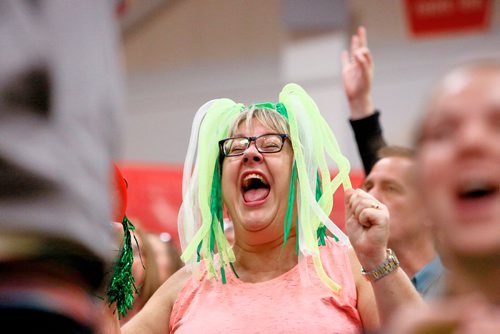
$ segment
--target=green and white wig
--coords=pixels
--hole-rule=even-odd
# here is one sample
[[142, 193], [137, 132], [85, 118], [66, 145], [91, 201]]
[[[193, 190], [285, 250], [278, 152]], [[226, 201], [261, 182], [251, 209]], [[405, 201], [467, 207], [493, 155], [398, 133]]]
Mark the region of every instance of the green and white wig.
[[[287, 213], [284, 223], [284, 245], [287, 240], [292, 226], [294, 202], [296, 202], [297, 255], [303, 258], [310, 256], [313, 260], [317, 274], [332, 291], [339, 292], [341, 287], [329, 278], [323, 268], [319, 254], [319, 246], [325, 244], [325, 238], [330, 232], [338, 242], [349, 244], [348, 237], [328, 218], [333, 206], [333, 194], [342, 185], [344, 189], [351, 187], [349, 176], [350, 166], [348, 161], [341, 153], [334, 134], [320, 113], [318, 107], [308, 94], [298, 84], [288, 84], [282, 90], [277, 104], [267, 103], [246, 107], [229, 99], [217, 99], [209, 101], [200, 108], [194, 118], [190, 140], [183, 171], [183, 202], [179, 213], [178, 226], [183, 253], [181, 257], [185, 263], [194, 265], [202, 260], [210, 278], [219, 278], [225, 283], [225, 272], [229, 267], [234, 270], [232, 264], [236, 259], [231, 247], [224, 234], [223, 225], [223, 206], [221, 197], [221, 157], [218, 144], [219, 140], [229, 137], [231, 127], [240, 113], [251, 108], [269, 109], [280, 114], [289, 125], [289, 136], [294, 154]], [[332, 159], [339, 171], [335, 177], [331, 177], [327, 159]]]

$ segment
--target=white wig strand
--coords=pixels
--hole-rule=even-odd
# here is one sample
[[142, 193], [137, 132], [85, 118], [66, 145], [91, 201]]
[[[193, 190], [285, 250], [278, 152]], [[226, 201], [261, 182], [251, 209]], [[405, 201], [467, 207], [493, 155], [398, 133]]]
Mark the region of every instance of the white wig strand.
[[180, 258], [186, 263], [194, 264], [198, 260], [197, 255], [204, 261], [210, 276], [216, 276], [216, 266], [214, 262], [214, 252], [211, 246], [216, 240], [219, 253], [221, 266], [230, 261], [234, 261], [234, 255], [225, 238], [217, 217], [213, 216], [211, 212], [211, 195], [213, 177], [217, 170], [217, 160], [219, 152], [218, 141], [226, 137], [233, 120], [244, 106], [227, 99], [217, 99], [208, 102], [200, 108], [194, 118], [191, 136], [183, 172], [183, 201], [178, 219], [178, 225], [183, 253]]

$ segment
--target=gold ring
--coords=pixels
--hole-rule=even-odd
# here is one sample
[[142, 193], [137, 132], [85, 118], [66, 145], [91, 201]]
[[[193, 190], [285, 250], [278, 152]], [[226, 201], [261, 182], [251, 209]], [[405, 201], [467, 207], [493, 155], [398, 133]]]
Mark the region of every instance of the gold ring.
[[380, 203], [375, 201], [373, 201], [371, 205], [372, 208], [376, 209], [380, 209]]

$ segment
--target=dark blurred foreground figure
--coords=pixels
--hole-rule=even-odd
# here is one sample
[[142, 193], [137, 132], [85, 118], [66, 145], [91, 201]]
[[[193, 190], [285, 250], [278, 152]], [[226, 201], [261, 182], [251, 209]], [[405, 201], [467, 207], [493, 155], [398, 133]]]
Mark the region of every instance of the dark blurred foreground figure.
[[389, 333], [500, 333], [500, 137], [500, 62], [495, 60], [463, 64], [444, 76], [433, 92], [421, 128], [417, 143], [417, 176], [423, 197], [438, 240], [438, 250], [450, 271], [448, 285], [451, 289], [446, 297], [425, 307], [408, 309], [397, 316]]
[[3, 326], [13, 328], [16, 333], [39, 331], [61, 333], [93, 333], [101, 311], [95, 304], [98, 296], [104, 296], [103, 279], [108, 272], [117, 248], [117, 241], [110, 224], [111, 210], [109, 190], [112, 158], [116, 152], [117, 134], [117, 112], [121, 107], [121, 81], [117, 58], [117, 38], [114, 19], [117, 1], [37, 1], [5, 0], [0, 2], [0, 142], [0, 319]]

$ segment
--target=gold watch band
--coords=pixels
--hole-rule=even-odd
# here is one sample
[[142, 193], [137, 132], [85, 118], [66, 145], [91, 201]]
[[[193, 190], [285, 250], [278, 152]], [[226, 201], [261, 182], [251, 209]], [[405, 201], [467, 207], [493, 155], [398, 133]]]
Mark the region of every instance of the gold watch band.
[[386, 258], [384, 262], [374, 269], [368, 272], [361, 268], [362, 275], [368, 280], [372, 282], [376, 281], [384, 277], [397, 269], [400, 265], [399, 261], [395, 254], [391, 249], [386, 249]]

